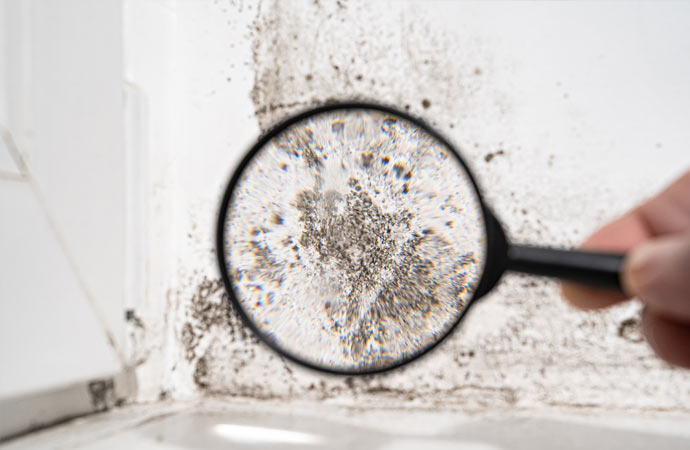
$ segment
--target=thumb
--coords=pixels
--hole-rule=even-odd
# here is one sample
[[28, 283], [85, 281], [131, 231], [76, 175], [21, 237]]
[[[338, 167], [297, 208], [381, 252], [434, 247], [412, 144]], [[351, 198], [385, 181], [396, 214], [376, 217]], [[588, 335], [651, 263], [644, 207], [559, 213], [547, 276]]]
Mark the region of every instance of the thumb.
[[648, 240], [632, 250], [625, 261], [622, 276], [622, 283], [627, 293], [639, 297], [647, 306], [658, 314], [684, 322], [690, 322], [690, 231], [681, 234], [669, 235]]

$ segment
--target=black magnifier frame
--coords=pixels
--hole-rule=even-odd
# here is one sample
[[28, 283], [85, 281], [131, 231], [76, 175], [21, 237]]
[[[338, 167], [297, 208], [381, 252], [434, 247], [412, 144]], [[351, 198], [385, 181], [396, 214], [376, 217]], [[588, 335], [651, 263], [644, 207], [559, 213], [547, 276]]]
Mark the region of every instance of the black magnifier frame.
[[[501, 225], [483, 200], [481, 192], [471, 171], [453, 145], [422, 120], [390, 107], [371, 103], [357, 102], [345, 102], [328, 104], [304, 111], [279, 123], [266, 133], [252, 146], [236, 168], [224, 193], [217, 222], [216, 250], [221, 276], [232, 306], [239, 314], [243, 322], [266, 345], [289, 360], [314, 370], [339, 375], [367, 375], [390, 371], [417, 359], [433, 349], [447, 338], [456, 328], [472, 305], [496, 285], [507, 270], [555, 278], [621, 292], [620, 272], [625, 258], [624, 254], [567, 250], [510, 244]], [[233, 283], [228, 273], [228, 263], [225, 251], [225, 228], [227, 215], [235, 189], [245, 170], [257, 154], [275, 137], [293, 125], [320, 114], [340, 110], [358, 110], [376, 111], [399, 117], [418, 127], [444, 146], [447, 150], [460, 164], [471, 183], [480, 204], [486, 233], [486, 252], [480, 280], [471, 298], [458, 316], [452, 326], [433, 343], [391, 364], [382, 367], [346, 369], [317, 365], [294, 354], [279, 346], [262, 331], [247, 314], [236, 294]]]

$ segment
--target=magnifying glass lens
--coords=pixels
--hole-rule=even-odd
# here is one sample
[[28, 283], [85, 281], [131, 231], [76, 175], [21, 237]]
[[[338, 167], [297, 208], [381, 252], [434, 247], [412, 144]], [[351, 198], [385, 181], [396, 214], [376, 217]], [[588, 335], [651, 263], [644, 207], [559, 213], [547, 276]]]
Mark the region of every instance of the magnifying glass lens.
[[431, 132], [413, 120], [375, 109], [359, 108], [325, 110], [289, 123], [257, 146], [242, 165], [232, 182], [222, 230], [223, 255], [234, 303], [263, 340], [281, 353], [308, 366], [343, 373], [366, 373], [394, 367], [415, 358], [444, 338], [459, 320], [479, 283], [486, 259], [486, 230], [481, 201], [471, 178], [457, 154]]

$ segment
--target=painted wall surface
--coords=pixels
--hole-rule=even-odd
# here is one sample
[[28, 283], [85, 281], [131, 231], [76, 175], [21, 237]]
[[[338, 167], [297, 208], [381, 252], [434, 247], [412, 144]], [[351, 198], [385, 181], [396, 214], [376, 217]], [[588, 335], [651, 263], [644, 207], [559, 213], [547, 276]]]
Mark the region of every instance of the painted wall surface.
[[689, 413], [690, 373], [672, 368], [655, 358], [639, 332], [639, 304], [633, 301], [596, 314], [575, 311], [561, 299], [555, 282], [511, 274], [472, 310], [461, 327], [445, 343], [421, 361], [384, 375], [361, 378], [340, 378], [321, 375], [290, 364], [257, 342], [228, 308], [214, 257], [215, 227], [220, 198], [235, 165], [249, 145], [274, 122], [290, 114], [332, 100], [369, 100], [397, 106], [425, 119], [458, 146], [476, 174], [482, 190], [514, 241], [557, 246], [575, 245], [596, 228], [651, 195], [690, 166], [690, 59], [690, 5], [681, 3], [596, 3], [576, 4], [324, 1], [125, 1], [125, 53], [128, 113], [130, 118], [128, 144], [145, 169], [139, 177], [142, 242], [142, 294], [131, 304], [136, 319], [130, 322], [131, 345], [137, 353], [140, 400], [220, 395], [281, 399], [313, 399], [338, 403], [475, 410], [569, 408]]
[[[63, 1], [0, 1], [0, 367], [0, 401], [46, 392], [111, 376], [121, 371], [124, 364], [124, 343], [125, 189], [121, 91], [122, 55], [121, 3], [114, 1], [96, 3], [80, 0]], [[55, 402], [32, 414], [14, 408], [11, 418], [1, 420], [0, 435], [17, 431], [14, 425], [36, 425], [45, 421], [46, 411], [59, 410], [64, 406]], [[67, 403], [65, 410], [74, 415], [75, 405]]]

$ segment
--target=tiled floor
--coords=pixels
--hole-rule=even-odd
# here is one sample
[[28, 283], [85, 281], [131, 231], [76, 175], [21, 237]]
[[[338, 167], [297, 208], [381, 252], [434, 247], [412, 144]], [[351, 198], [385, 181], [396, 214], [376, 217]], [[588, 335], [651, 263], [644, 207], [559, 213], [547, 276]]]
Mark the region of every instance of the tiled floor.
[[313, 448], [341, 449], [352, 448], [401, 449], [461, 449], [484, 450], [553, 448], [568, 449], [603, 448], [628, 450], [657, 448], [670, 449], [690, 449], [690, 420], [670, 417], [659, 418], [635, 417], [591, 412], [582, 416], [553, 414], [549, 418], [524, 412], [506, 412], [488, 416], [468, 416], [458, 412], [341, 408], [322, 404], [253, 402], [206, 400], [195, 404], [171, 403], [131, 406], [77, 420], [67, 424], [28, 435], [0, 445], [1, 450], [40, 449], [198, 449]]

